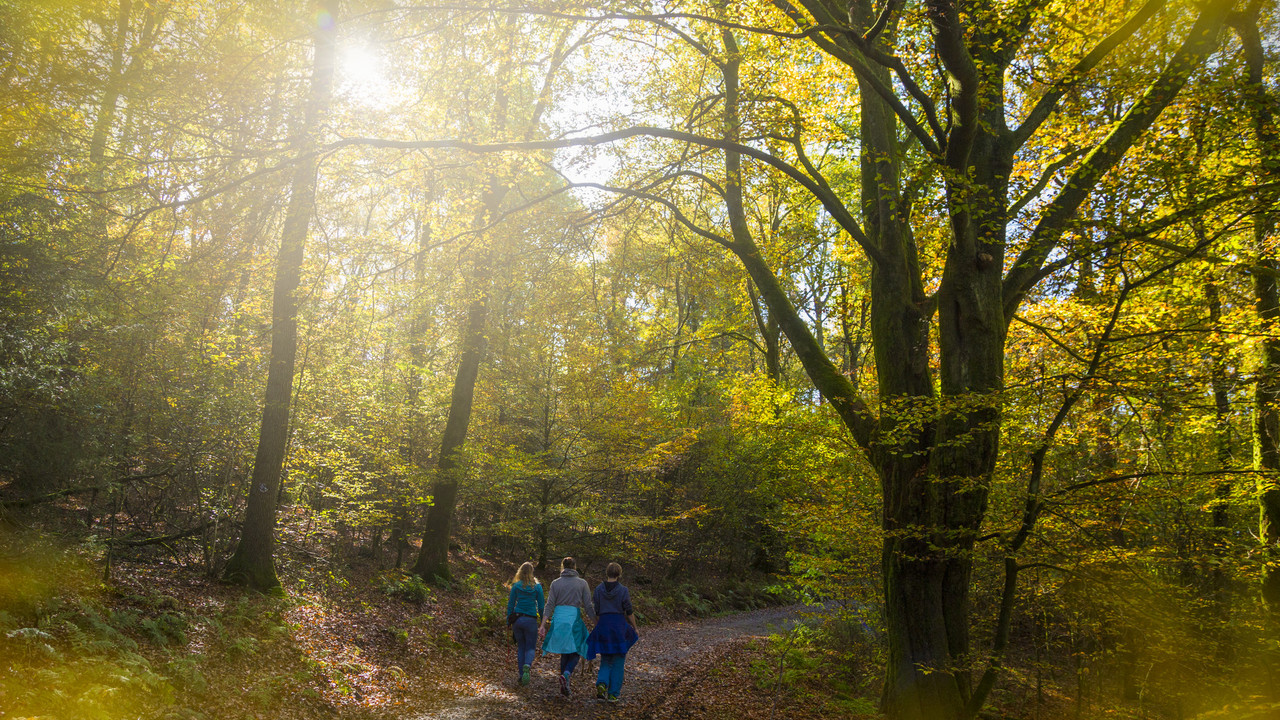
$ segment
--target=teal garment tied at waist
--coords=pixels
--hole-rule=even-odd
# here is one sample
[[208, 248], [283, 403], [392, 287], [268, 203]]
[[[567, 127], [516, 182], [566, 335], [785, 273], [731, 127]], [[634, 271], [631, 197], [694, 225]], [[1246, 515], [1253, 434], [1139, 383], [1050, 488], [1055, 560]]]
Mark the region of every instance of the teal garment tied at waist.
[[587, 630], [579, 607], [562, 605], [556, 607], [550, 619], [550, 628], [545, 637], [542, 648], [544, 653], [568, 654], [575, 653], [585, 656], [587, 652]]

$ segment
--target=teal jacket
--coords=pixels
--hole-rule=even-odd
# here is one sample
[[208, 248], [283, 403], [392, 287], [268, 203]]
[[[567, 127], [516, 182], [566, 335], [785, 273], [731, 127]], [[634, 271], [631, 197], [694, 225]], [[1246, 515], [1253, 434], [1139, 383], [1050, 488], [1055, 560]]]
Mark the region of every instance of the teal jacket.
[[512, 585], [509, 594], [507, 608], [508, 615], [514, 612], [541, 618], [544, 610], [545, 601], [543, 589], [541, 584], [535, 584], [531, 589], [521, 582], [517, 582]]

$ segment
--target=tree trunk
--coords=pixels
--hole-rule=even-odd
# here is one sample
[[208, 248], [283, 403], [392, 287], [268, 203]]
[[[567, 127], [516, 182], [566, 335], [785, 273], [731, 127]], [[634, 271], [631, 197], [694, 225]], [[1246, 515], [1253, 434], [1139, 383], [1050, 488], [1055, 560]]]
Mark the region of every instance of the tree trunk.
[[[491, 239], [476, 272], [476, 298], [469, 307], [459, 363], [435, 478], [431, 488], [432, 504], [428, 511], [422, 545], [413, 572], [425, 578], [449, 578], [448, 555], [452, 522], [457, 500], [459, 477], [457, 452], [465, 442], [470, 419], [478, 372], [487, 348], [486, 326], [495, 250]], [[553, 77], [567, 56], [565, 50], [566, 32], [560, 39], [552, 55], [540, 94], [523, 129], [524, 138], [530, 139], [536, 131], [550, 95]], [[482, 229], [497, 217], [503, 201], [511, 187], [491, 176], [476, 223], [476, 229]], [[512, 70], [513, 60], [509, 55], [504, 57], [496, 74], [501, 81], [495, 98], [493, 125], [495, 134], [500, 135], [507, 125], [509, 118], [509, 98], [503, 86]], [[508, 38], [515, 30], [515, 15], [507, 15], [503, 31]]]
[[[413, 272], [415, 296], [412, 322], [410, 323], [408, 347], [411, 366], [407, 384], [406, 411], [409, 420], [401, 444], [401, 454], [415, 466], [421, 469], [425, 466], [429, 454], [422, 440], [426, 432], [424, 417], [420, 407], [422, 384], [422, 374], [428, 360], [428, 345], [427, 336], [430, 325], [429, 303], [426, 298], [427, 268], [426, 262], [431, 243], [432, 227], [430, 222], [415, 217], [415, 235], [417, 247], [413, 263]], [[433, 193], [427, 192], [426, 204], [432, 203]]]
[[[1213, 357], [1211, 371], [1211, 386], [1214, 398], [1215, 414], [1215, 430], [1217, 469], [1224, 472], [1232, 466], [1233, 449], [1231, 439], [1229, 388], [1224, 344], [1215, 338], [1213, 342]], [[1232, 483], [1224, 476], [1216, 483], [1211, 515], [1211, 539], [1213, 555], [1220, 558], [1226, 554], [1230, 521], [1229, 511]], [[1209, 578], [1213, 600], [1220, 618], [1225, 618], [1225, 607], [1226, 576], [1220, 563], [1214, 563]], [[1216, 336], [1221, 329], [1221, 300], [1216, 282], [1210, 280], [1205, 286], [1206, 301], [1209, 307], [1211, 325]]]
[[776, 317], [770, 312], [762, 308], [760, 299], [752, 283], [748, 280], [747, 289], [754, 318], [763, 343], [763, 355], [767, 376], [772, 380], [778, 383], [781, 379], [781, 334]]
[[[1280, 335], [1280, 260], [1267, 248], [1267, 239], [1275, 224], [1275, 218], [1269, 210], [1275, 199], [1274, 193], [1256, 199], [1258, 209], [1253, 216], [1254, 249], [1258, 254], [1253, 274], [1256, 313], [1263, 324], [1260, 362], [1256, 374], [1254, 433], [1255, 455], [1258, 470], [1259, 538], [1266, 551], [1267, 564], [1263, 570], [1262, 597], [1273, 610], [1280, 614]], [[1236, 28], [1242, 42], [1247, 66], [1247, 86], [1246, 97], [1261, 160], [1260, 179], [1272, 178], [1280, 170], [1280, 140], [1273, 108], [1275, 101], [1269, 94], [1263, 81], [1264, 52], [1258, 28], [1257, 4], [1253, 16], [1238, 20]]]
[[314, 53], [312, 77], [297, 165], [291, 181], [291, 192], [277, 261], [273, 300], [272, 344], [258, 448], [248, 490], [247, 508], [240, 541], [224, 572], [226, 580], [261, 590], [268, 590], [279, 586], [273, 556], [276, 504], [285, 456], [297, 345], [297, 290], [300, 282], [310, 218], [314, 207], [317, 164], [313, 151], [319, 140], [321, 118], [328, 104], [333, 83], [335, 48], [333, 19], [337, 13], [337, 0], [323, 0], [330, 20], [319, 24], [314, 31]]
[[[456, 505], [459, 483], [458, 452], [466, 442], [479, 370], [487, 350], [486, 328], [495, 249], [488, 238], [490, 244], [483, 254], [475, 271], [474, 290], [477, 294], [470, 304], [460, 344], [461, 350], [435, 476], [430, 489], [432, 503], [428, 510], [420, 551], [412, 571], [425, 579], [434, 577], [449, 578], [448, 556], [453, 516]], [[475, 228], [481, 229], [496, 216], [509, 188], [492, 179], [483, 199], [482, 208], [475, 220]]]
[[[1259, 259], [1260, 270], [1254, 274], [1255, 296], [1258, 314], [1271, 332], [1264, 332], [1261, 362], [1257, 372], [1254, 433], [1258, 466], [1258, 490], [1260, 517], [1259, 538], [1268, 551], [1268, 562], [1263, 572], [1262, 596], [1274, 611], [1280, 612], [1280, 338], [1276, 335], [1280, 324], [1280, 290], [1276, 279], [1280, 264], [1274, 257]], [[1265, 232], [1259, 224], [1255, 229], [1256, 239], [1263, 240]]]
[[132, 10], [132, 0], [120, 0], [117, 11], [115, 44], [112, 49], [112, 58], [99, 107], [94, 123], [89, 146], [89, 163], [96, 170], [100, 170], [99, 166], [104, 159], [108, 137], [113, 124], [124, 82], [124, 59]]
[[[479, 367], [484, 357], [487, 345], [485, 330], [488, 311], [488, 288], [484, 287], [469, 309], [462, 340], [462, 349], [454, 385], [435, 478], [430, 491], [432, 503], [428, 511], [420, 552], [413, 569], [414, 573], [426, 579], [435, 577], [450, 578], [448, 555], [453, 515], [456, 505], [459, 482], [458, 452], [465, 442], [469, 425]], [[487, 268], [481, 275], [481, 280], [487, 285], [489, 275]]]
[[[809, 188], [872, 260], [870, 327], [878, 380], [878, 414], [870, 410], [804, 323], [752, 238], [744, 207], [739, 151], [726, 148], [726, 214], [733, 239], [724, 243], [738, 257], [816, 388], [835, 410], [877, 470], [882, 484], [884, 544], [882, 553], [887, 654], [883, 709], [893, 720], [965, 720], [975, 717], [992, 685], [987, 675], [975, 691], [970, 678], [969, 604], [974, 545], [984, 514], [999, 447], [1005, 330], [1022, 299], [1035, 284], [1068, 223], [1098, 183], [1176, 96], [1194, 68], [1217, 46], [1217, 34], [1232, 3], [1222, 0], [1207, 5], [1181, 47], [1104, 140], [1077, 166], [1065, 187], [1048, 203], [1022, 254], [1003, 278], [1009, 205], [1007, 194], [1016, 151], [1037, 122], [1010, 131], [1006, 125], [1003, 77], [1017, 44], [961, 12], [959, 2], [931, 0], [925, 4], [937, 55], [949, 77], [948, 127], [934, 122], [936, 136], [917, 128], [946, 184], [951, 239], [935, 297], [926, 294], [902, 186], [898, 113], [888, 101], [897, 80], [872, 55], [892, 52], [897, 14], [862, 0], [847, 5], [848, 30], [809, 35], [825, 50], [854, 69], [859, 88], [862, 231], [828, 186], [819, 183]], [[724, 80], [725, 141], [738, 143], [738, 49], [731, 33], [725, 32]], [[787, 3], [783, 9], [802, 25], [843, 26], [847, 17], [822, 0], [798, 0], [813, 17], [812, 23]], [[1016, 548], [1009, 547], [1006, 597], [1016, 592]], [[935, 312], [938, 368], [936, 389], [932, 372], [931, 324]], [[1050, 92], [1044, 101], [1051, 109], [1062, 96]], [[994, 651], [990, 671], [998, 667], [1000, 650]]]

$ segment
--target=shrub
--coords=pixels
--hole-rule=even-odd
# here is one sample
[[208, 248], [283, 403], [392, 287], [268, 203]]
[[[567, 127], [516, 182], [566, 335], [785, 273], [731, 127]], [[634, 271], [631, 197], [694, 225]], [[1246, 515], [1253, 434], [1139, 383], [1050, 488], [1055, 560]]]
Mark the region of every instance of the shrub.
[[806, 625], [796, 625], [783, 633], [771, 635], [766, 641], [765, 651], [760, 658], [752, 662], [750, 669], [756, 686], [762, 690], [774, 693], [791, 693], [795, 691], [799, 682], [814, 672], [820, 664], [814, 646], [815, 632]]
[[475, 615], [475, 621], [478, 629], [491, 633], [496, 633], [505, 627], [505, 605], [481, 598], [472, 600], [472, 610]]
[[415, 575], [407, 575], [399, 578], [389, 577], [384, 581], [383, 592], [389, 596], [398, 597], [408, 602], [419, 604], [426, 602], [436, 602], [435, 593], [422, 579]]

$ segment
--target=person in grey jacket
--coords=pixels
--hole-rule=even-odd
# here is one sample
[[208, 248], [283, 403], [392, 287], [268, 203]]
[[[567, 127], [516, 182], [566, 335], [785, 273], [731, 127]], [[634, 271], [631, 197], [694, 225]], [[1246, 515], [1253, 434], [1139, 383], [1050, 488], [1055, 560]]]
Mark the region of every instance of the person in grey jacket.
[[[587, 631], [585, 621], [588, 617], [594, 621], [595, 615], [591, 600], [591, 592], [588, 583], [577, 572], [575, 558], [567, 557], [562, 560], [562, 571], [559, 577], [551, 583], [539, 635], [544, 637], [543, 652], [559, 653], [561, 657], [559, 682], [561, 694], [568, 697], [570, 693], [570, 678], [582, 655], [586, 653]], [[550, 621], [550, 631], [546, 630]]]

